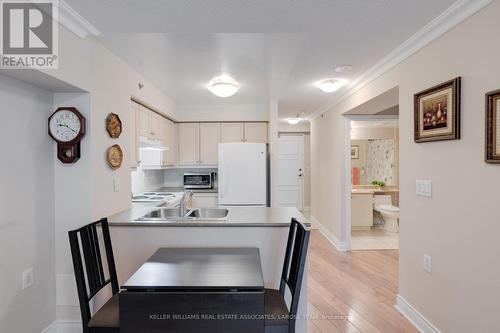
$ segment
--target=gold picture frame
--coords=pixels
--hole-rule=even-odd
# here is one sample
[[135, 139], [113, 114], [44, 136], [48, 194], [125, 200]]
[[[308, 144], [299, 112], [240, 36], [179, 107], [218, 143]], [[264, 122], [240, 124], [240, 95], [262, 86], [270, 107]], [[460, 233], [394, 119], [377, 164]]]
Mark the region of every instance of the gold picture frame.
[[496, 90], [486, 94], [486, 141], [485, 162], [490, 163], [500, 163], [500, 90]]
[[420, 92], [414, 95], [414, 139], [416, 143], [448, 140], [455, 140], [460, 139], [460, 115], [461, 107], [460, 103], [461, 99], [461, 76]]
[[359, 159], [359, 145], [351, 145], [351, 159]]

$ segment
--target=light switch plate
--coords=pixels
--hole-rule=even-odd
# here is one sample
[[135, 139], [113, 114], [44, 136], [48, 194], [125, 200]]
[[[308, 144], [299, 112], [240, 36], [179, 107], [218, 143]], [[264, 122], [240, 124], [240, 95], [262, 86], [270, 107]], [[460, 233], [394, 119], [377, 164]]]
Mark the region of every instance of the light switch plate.
[[431, 273], [432, 271], [432, 257], [426, 254], [424, 254], [424, 258], [423, 267], [426, 272]]
[[428, 180], [416, 180], [416, 194], [420, 196], [428, 197], [432, 197], [432, 181]]
[[22, 273], [22, 288], [23, 290], [28, 288], [31, 287], [34, 283], [34, 271], [32, 266], [31, 268], [29, 268]]
[[118, 178], [113, 178], [113, 186], [114, 192], [119, 192], [120, 188], [120, 183]]

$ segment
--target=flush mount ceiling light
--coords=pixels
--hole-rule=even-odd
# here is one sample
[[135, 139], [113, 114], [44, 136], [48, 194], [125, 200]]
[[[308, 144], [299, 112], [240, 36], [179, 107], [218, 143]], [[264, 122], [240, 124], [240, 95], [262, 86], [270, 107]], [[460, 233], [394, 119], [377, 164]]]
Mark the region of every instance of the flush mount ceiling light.
[[297, 116], [293, 118], [287, 118], [286, 120], [289, 124], [294, 125], [295, 125], [302, 121], [303, 119], [302, 117], [298, 116]]
[[317, 87], [326, 93], [330, 93], [334, 92], [338, 90], [342, 87], [344, 83], [342, 80], [338, 79], [327, 79], [317, 83]]
[[351, 65], [346, 64], [344, 65], [337, 66], [334, 70], [336, 71], [334, 72], [343, 73], [350, 72], [353, 68], [353, 66]]
[[225, 74], [221, 75], [213, 78], [208, 84], [207, 88], [215, 95], [219, 97], [229, 97], [235, 94], [239, 89], [239, 84], [233, 78]]

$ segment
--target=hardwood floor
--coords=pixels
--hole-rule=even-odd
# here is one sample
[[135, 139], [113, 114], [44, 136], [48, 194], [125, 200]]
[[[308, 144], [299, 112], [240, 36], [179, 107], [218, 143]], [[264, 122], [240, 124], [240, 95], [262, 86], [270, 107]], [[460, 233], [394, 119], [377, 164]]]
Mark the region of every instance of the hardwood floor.
[[325, 333], [351, 332], [376, 333], [407, 332], [417, 332], [419, 331], [394, 308], [398, 286], [398, 250], [379, 250], [339, 252], [317, 231], [312, 231], [311, 236], [308, 259], [309, 274], [308, 279], [308, 314], [313, 317], [308, 320], [308, 333], [320, 332]]

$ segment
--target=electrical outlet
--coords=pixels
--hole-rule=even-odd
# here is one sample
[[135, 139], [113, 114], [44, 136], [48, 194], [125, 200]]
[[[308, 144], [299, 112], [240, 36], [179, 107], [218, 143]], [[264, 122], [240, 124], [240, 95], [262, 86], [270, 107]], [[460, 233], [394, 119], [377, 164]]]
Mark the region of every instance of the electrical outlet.
[[34, 271], [32, 266], [31, 268], [29, 268], [22, 273], [22, 288], [23, 290], [28, 288], [31, 287], [34, 283]]
[[416, 194], [420, 196], [431, 197], [432, 197], [432, 181], [428, 180], [416, 180]]
[[432, 257], [426, 254], [424, 254], [423, 265], [424, 270], [429, 273], [433, 272], [432, 271]]

